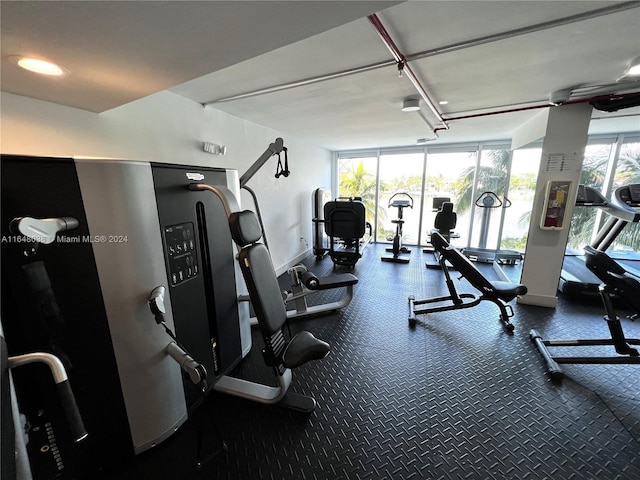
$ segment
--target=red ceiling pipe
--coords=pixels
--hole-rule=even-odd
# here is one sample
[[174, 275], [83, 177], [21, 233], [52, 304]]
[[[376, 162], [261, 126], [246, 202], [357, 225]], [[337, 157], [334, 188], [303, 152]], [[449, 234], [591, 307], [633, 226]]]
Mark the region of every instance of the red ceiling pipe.
[[438, 110], [425, 89], [420, 82], [408, 63], [405, 57], [397, 46], [376, 14], [372, 14], [367, 17], [393, 56], [398, 66], [398, 70], [405, 73], [425, 102], [443, 125], [439, 130], [447, 129], [449, 128], [441, 114]]

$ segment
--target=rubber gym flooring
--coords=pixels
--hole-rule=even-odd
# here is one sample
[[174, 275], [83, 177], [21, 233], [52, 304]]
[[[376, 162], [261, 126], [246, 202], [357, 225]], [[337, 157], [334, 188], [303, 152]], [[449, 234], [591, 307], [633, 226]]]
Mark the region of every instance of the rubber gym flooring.
[[[508, 334], [501, 327], [496, 306], [487, 301], [474, 308], [429, 314], [412, 330], [407, 323], [407, 297], [425, 298], [446, 294], [443, 272], [424, 268], [426, 255], [414, 246], [409, 265], [380, 262], [384, 245], [372, 244], [352, 271], [359, 277], [352, 303], [337, 313], [290, 322], [293, 333], [304, 328], [330, 343], [332, 350], [326, 359], [309, 363], [295, 370], [291, 390], [312, 395], [319, 404], [310, 416], [213, 392], [180, 430], [161, 445], [112, 470], [91, 478], [128, 479], [231, 479], [379, 480], [388, 479], [640, 479], [640, 370], [637, 365], [562, 365], [566, 376], [560, 383], [549, 380], [541, 357], [528, 336], [533, 327], [546, 338], [606, 338], [608, 333], [599, 299], [571, 301], [560, 296], [556, 310], [513, 303], [515, 332]], [[254, 349], [231, 374], [274, 384], [274, 376], [261, 359], [262, 338], [253, 330]], [[335, 270], [329, 257], [317, 262], [312, 256], [305, 262], [316, 274], [330, 274]], [[622, 320], [628, 338], [640, 338], [640, 321]], [[222, 446], [221, 439], [227, 448], [199, 469], [194, 468], [200, 451], [200, 459]], [[343, 293], [336, 291], [310, 296], [309, 302], [324, 303]], [[459, 292], [474, 292], [465, 280], [455, 281]], [[599, 347], [589, 347], [583, 354], [594, 355]], [[286, 273], [280, 280], [284, 288], [289, 284]], [[613, 347], [604, 347], [608, 355]]]

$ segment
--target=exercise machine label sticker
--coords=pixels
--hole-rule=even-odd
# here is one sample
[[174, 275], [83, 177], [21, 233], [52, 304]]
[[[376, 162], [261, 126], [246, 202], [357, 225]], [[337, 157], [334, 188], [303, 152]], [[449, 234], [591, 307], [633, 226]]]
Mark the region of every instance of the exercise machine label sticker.
[[171, 286], [175, 286], [198, 275], [199, 271], [194, 234], [194, 225], [190, 222], [171, 226], [164, 228], [166, 248], [168, 259]]

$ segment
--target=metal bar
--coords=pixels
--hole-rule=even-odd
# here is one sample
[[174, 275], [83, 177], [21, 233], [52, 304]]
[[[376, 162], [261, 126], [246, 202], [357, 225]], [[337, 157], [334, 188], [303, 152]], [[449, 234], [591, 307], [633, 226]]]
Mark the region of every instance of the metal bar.
[[380, 37], [392, 54], [398, 65], [398, 68], [401, 72], [404, 71], [408, 78], [414, 86], [424, 101], [444, 127], [447, 129], [449, 128], [430, 96], [413, 71], [407, 61], [404, 55], [397, 46], [384, 26], [375, 13], [367, 17], [378, 33]]
[[323, 82], [374, 70], [395, 65], [395, 61], [385, 61], [369, 65], [358, 67], [323, 75], [316, 76], [263, 88], [213, 100], [203, 103], [204, 106], [229, 102], [282, 91]]
[[459, 50], [474, 47], [523, 35], [543, 31], [549, 29], [595, 18], [602, 16], [621, 12], [630, 9], [640, 7], [639, 1], [629, 1], [573, 15], [531, 25], [498, 33], [463, 41], [446, 46], [436, 48], [405, 56], [410, 61], [453, 52]]
[[269, 145], [265, 151], [247, 170], [240, 178], [239, 182], [242, 189], [246, 184], [269, 159], [274, 155], [280, 153], [284, 149], [283, 140], [282, 138], [278, 137], [274, 142]]
[[[411, 54], [405, 56], [405, 61], [411, 61], [444, 54], [511, 38], [517, 36], [536, 32], [598, 17], [640, 7], [638, 1], [630, 1], [606, 7], [521, 28], [476, 38]], [[331, 80], [388, 67], [397, 64], [397, 60], [376, 63], [364, 66], [356, 67], [336, 72], [280, 84], [204, 102], [204, 106], [234, 101], [286, 90]]]

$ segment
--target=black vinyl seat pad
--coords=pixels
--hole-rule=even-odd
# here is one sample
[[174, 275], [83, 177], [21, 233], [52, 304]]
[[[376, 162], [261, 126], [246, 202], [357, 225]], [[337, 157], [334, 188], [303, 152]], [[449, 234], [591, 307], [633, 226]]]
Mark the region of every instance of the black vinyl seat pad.
[[502, 281], [490, 281], [482, 274], [472, 262], [459, 251], [450, 245], [440, 233], [434, 230], [431, 234], [431, 242], [434, 247], [443, 258], [451, 264], [454, 269], [458, 270], [461, 275], [468, 280], [471, 285], [487, 297], [500, 299], [507, 302], [519, 295], [523, 295], [527, 293], [527, 288], [525, 285]]

